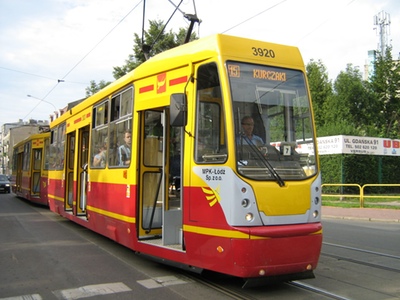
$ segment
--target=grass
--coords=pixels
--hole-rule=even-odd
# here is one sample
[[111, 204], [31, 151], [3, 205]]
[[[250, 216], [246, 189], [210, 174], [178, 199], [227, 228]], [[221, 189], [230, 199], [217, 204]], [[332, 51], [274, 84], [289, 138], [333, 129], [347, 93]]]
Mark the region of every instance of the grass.
[[[322, 200], [322, 205], [325, 206], [341, 207], [346, 208], [360, 208], [360, 197], [350, 197], [330, 196], [328, 197], [323, 195]], [[367, 198], [374, 195], [368, 195], [368, 197], [364, 199], [364, 203], [363, 208], [373, 208], [396, 209], [400, 209], [400, 195], [397, 199], [395, 198]], [[378, 196], [381, 197], [381, 195]]]

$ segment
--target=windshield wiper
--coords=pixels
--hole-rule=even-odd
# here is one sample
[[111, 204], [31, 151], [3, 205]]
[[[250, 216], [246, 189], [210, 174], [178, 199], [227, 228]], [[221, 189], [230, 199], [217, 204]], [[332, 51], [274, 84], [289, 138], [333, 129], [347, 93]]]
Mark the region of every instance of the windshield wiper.
[[[249, 147], [255, 155], [263, 164], [269, 171], [276, 180], [279, 186], [281, 187], [285, 186], [285, 182], [283, 180], [273, 167], [271, 164], [264, 156], [258, 148], [247, 136], [242, 133], [241, 132], [240, 137], [240, 138], [245, 140]], [[243, 145], [242, 141], [241, 144]]]

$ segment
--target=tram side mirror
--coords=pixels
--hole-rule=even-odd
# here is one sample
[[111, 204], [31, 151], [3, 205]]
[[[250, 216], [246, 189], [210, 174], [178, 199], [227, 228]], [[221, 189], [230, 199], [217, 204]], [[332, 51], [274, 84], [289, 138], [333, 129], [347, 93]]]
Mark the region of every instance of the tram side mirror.
[[187, 99], [185, 94], [183, 93], [175, 93], [177, 94], [172, 94], [170, 98], [170, 125], [174, 127], [181, 127], [186, 125], [187, 117]]

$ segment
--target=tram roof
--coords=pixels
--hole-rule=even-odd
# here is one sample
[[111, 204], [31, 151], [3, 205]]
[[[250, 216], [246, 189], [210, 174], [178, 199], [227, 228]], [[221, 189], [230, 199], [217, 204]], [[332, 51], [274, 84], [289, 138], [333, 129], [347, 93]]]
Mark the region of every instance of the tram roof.
[[300, 53], [297, 47], [272, 43], [240, 37], [221, 34], [214, 34], [168, 50], [158, 54], [142, 64], [133, 71], [135, 80], [168, 70], [173, 69], [193, 63], [202, 61], [218, 56], [224, 59], [243, 59], [250, 62], [258, 63], [264, 58], [254, 56], [252, 48], [271, 49], [275, 52], [274, 64], [281, 66], [297, 66], [304, 69], [304, 64]]
[[[264, 57], [254, 56], [252, 48], [268, 49], [272, 49], [276, 55], [271, 65], [304, 68], [304, 64], [300, 53], [297, 47], [278, 44], [221, 34], [214, 34], [165, 51], [156, 55], [145, 62], [132, 71], [112, 83], [95, 94], [89, 97], [74, 107], [73, 110], [80, 111], [88, 106], [92, 105], [105, 98], [113, 92], [122, 88], [128, 83], [160, 73], [164, 72], [194, 63], [204, 61], [214, 57], [219, 57], [223, 59], [240, 60], [256, 63], [265, 62]], [[66, 120], [69, 114], [65, 114], [54, 120], [51, 125], [56, 125]]]

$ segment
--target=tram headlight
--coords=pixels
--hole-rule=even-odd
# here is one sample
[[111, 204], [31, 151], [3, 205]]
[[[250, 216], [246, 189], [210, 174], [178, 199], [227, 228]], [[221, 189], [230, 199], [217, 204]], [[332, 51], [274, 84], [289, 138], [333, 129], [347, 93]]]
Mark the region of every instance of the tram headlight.
[[316, 209], [313, 213], [313, 217], [316, 218], [319, 216], [319, 213]]
[[245, 217], [246, 221], [251, 222], [254, 218], [254, 217], [252, 213], [247, 213]]
[[241, 205], [245, 208], [249, 206], [250, 202], [250, 200], [246, 198], [244, 199], [242, 199]]
[[319, 202], [319, 197], [315, 197], [314, 202], [316, 206]]

